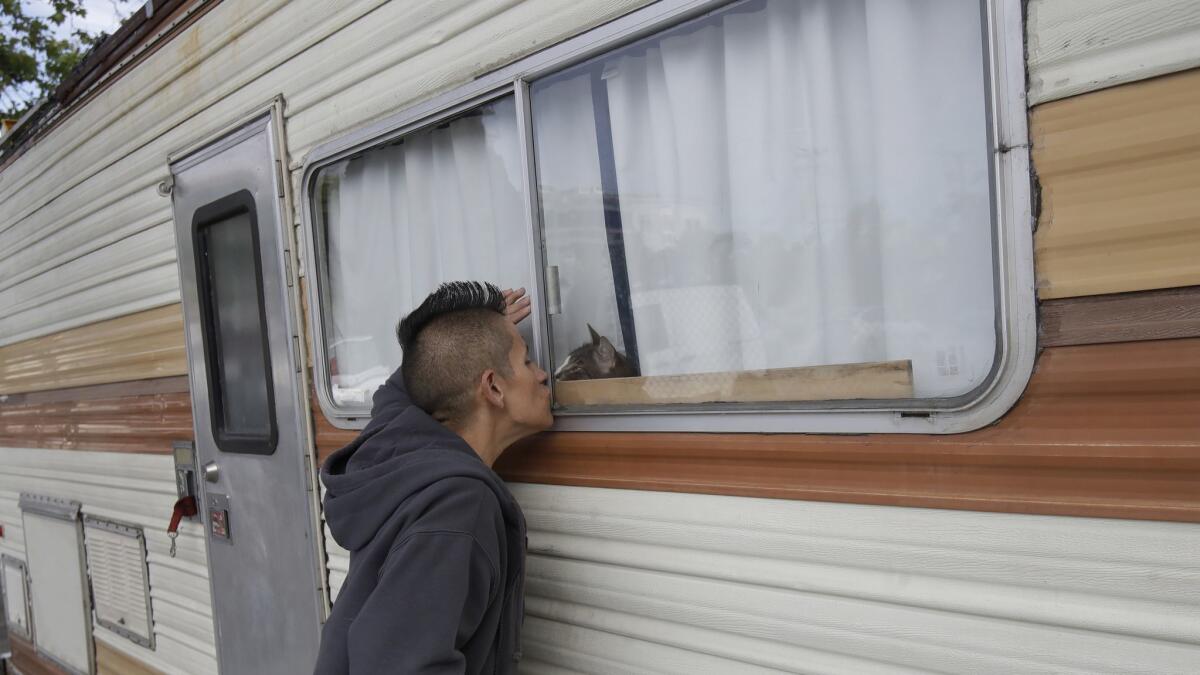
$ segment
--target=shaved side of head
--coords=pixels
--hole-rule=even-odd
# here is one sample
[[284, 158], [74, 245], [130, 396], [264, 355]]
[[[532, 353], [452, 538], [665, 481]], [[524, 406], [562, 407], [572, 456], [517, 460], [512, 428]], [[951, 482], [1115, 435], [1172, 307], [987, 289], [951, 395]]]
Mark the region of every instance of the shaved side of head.
[[512, 375], [507, 355], [512, 347], [512, 338], [505, 324], [505, 300], [499, 289], [492, 284], [477, 282], [450, 282], [441, 285], [415, 309], [401, 320], [397, 328], [397, 336], [403, 351], [401, 371], [413, 402], [439, 421], [451, 426], [461, 423], [471, 415], [475, 391], [484, 370], [493, 369], [505, 376]]

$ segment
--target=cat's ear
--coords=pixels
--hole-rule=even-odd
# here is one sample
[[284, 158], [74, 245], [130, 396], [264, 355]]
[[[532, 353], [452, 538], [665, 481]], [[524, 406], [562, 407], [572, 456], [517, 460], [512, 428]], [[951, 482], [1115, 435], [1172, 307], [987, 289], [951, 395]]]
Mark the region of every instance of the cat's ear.
[[616, 360], [615, 356], [616, 352], [615, 348], [607, 337], [599, 336], [599, 340], [596, 346], [596, 355], [599, 365], [606, 370], [610, 370], [615, 366]]
[[603, 338], [588, 322], [587, 327], [589, 331], [591, 339], [592, 346], [598, 346]]

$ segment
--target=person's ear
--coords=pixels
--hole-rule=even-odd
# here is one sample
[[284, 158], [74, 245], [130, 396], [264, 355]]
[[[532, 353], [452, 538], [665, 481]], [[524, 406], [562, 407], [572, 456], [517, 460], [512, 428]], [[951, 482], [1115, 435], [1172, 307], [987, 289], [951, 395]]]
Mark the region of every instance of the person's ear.
[[500, 378], [494, 369], [486, 369], [482, 374], [480, 378], [480, 389], [483, 397], [486, 402], [498, 408], [504, 408], [504, 393]]

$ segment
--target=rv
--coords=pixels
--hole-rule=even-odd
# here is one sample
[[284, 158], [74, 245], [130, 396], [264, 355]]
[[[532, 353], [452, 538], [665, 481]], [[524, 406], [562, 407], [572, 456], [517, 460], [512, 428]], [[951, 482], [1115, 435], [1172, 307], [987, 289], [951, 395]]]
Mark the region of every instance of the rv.
[[522, 327], [535, 359], [551, 373], [556, 427], [509, 450], [499, 463], [530, 524], [521, 673], [1197, 673], [1200, 654], [1200, 3], [1187, 0], [346, 0], [164, 0], [148, 2], [0, 142], [0, 584], [14, 673], [311, 673], [322, 627], [350, 563], [322, 522], [319, 464], [367, 423], [373, 391], [400, 362], [395, 323], [443, 280], [478, 279], [528, 291], [535, 311]]

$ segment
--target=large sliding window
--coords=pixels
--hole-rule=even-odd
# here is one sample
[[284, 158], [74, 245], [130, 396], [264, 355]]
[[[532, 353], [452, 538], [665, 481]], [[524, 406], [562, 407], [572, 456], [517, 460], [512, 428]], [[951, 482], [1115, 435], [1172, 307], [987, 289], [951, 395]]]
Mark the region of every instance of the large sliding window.
[[[376, 140], [317, 154], [306, 175], [318, 287], [328, 413], [344, 417], [365, 413], [371, 393], [401, 360], [394, 333], [395, 322], [445, 279], [470, 278], [535, 289], [534, 345], [553, 377], [556, 410], [590, 428], [759, 429], [710, 412], [764, 414], [820, 412], [821, 422], [774, 425], [781, 430], [921, 429], [902, 420], [968, 408], [994, 390], [1002, 369], [1017, 370], [1008, 345], [1033, 329], [1013, 322], [1014, 308], [1032, 305], [1030, 297], [1005, 298], [1027, 269], [1003, 258], [1003, 240], [1023, 241], [1001, 227], [1003, 211], [1027, 214], [1027, 185], [1002, 195], [996, 123], [988, 76], [996, 71], [990, 3], [955, 0], [748, 0], [730, 3], [679, 2], [678, 16], [649, 33], [635, 20], [602, 28], [496, 74], [489, 103], [463, 109], [463, 95], [425, 106]], [[830, 422], [839, 410], [872, 424]], [[606, 417], [630, 422], [605, 427]]]
[[[980, 386], [992, 367], [996, 343], [992, 257], [989, 159], [979, 5], [962, 1], [760, 0], [740, 3], [533, 83], [531, 99], [547, 258], [562, 302], [551, 322], [555, 364], [581, 344], [593, 351], [589, 324], [618, 353], [624, 385], [573, 382], [557, 387], [560, 404], [739, 402], [954, 397]], [[567, 366], [560, 378], [588, 379], [606, 372]]]

